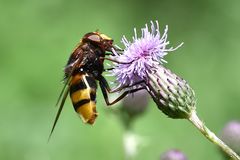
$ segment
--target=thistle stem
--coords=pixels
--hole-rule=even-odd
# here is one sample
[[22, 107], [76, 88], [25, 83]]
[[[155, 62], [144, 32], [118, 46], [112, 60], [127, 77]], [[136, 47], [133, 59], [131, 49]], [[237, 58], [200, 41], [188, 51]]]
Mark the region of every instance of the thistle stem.
[[188, 120], [201, 132], [204, 136], [212, 142], [217, 145], [228, 155], [234, 160], [240, 160], [240, 157], [228, 146], [221, 140], [212, 132], [208, 129], [205, 125], [198, 117], [195, 111], [193, 111]]

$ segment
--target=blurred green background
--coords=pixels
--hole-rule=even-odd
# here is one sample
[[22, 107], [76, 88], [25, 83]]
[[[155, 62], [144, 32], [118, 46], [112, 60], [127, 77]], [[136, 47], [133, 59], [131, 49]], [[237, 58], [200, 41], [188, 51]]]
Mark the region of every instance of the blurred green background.
[[[199, 115], [212, 130], [218, 133], [227, 121], [234, 119], [240, 119], [240, 44], [240, 9], [240, 1], [236, 0], [227, 1], [211, 0], [194, 1], [188, 0], [171, 0], [147, 1], [131, 0], [115, 1], [51, 0], [0, 0], [0, 71], [1, 75], [0, 84], [1, 94], [0, 99], [0, 160], [55, 160], [78, 159], [94, 160], [99, 159], [108, 160], [112, 159], [119, 160], [124, 159], [122, 143], [123, 126], [115, 116], [109, 113], [100, 90], [97, 99], [99, 116], [94, 126], [84, 125], [75, 112], [68, 98], [51, 140], [48, 144], [47, 139], [57, 110], [54, 106], [62, 86], [61, 81], [63, 74], [62, 70], [72, 50], [86, 32], [98, 29], [115, 39], [115, 43], [122, 47], [120, 41], [123, 34], [130, 38], [133, 34], [134, 26], [139, 29], [151, 20], [158, 20], [163, 31], [165, 25], [169, 25], [169, 39], [172, 46], [176, 46], [182, 41], [185, 45], [173, 53], [169, 54], [165, 59], [169, 62], [166, 66], [174, 72], [188, 81], [197, 94], [197, 110]], [[153, 159], [159, 159], [160, 154], [171, 148], [181, 149], [191, 160], [201, 160], [206, 159], [217, 160], [222, 158], [217, 148], [206, 139], [186, 120], [172, 120], [159, 111], [152, 100], [146, 113], [134, 123], [134, 131], [140, 135], [148, 138], [149, 144], [141, 149], [136, 159], [140, 160]]]

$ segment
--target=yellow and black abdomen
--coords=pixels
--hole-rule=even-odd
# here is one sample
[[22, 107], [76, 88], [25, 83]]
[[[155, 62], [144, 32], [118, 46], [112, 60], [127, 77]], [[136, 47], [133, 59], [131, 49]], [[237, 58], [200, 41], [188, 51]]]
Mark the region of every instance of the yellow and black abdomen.
[[96, 81], [93, 76], [89, 75], [86, 73], [77, 73], [76, 75], [72, 76], [72, 78], [70, 84], [70, 95], [75, 111], [81, 116], [82, 120], [86, 123], [93, 124], [97, 116], [96, 105], [96, 94], [97, 86]]

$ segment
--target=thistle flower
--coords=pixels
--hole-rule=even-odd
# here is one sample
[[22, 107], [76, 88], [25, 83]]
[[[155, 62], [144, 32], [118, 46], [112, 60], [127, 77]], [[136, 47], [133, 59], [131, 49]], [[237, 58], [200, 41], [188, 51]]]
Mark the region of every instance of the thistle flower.
[[181, 151], [174, 149], [172, 150], [170, 150], [161, 155], [160, 160], [187, 160], [187, 157], [184, 155], [185, 154], [181, 152]]
[[167, 41], [167, 35], [168, 27], [167, 25], [164, 32], [161, 36], [158, 23], [156, 20], [156, 27], [152, 21], [151, 24], [151, 31], [149, 31], [147, 24], [142, 30], [142, 37], [138, 38], [136, 29], [134, 29], [135, 35], [133, 38], [133, 42], [128, 41], [124, 35], [122, 42], [126, 48], [122, 55], [115, 54], [114, 58], [121, 62], [131, 62], [129, 63], [120, 64], [115, 63], [115, 69], [112, 70], [113, 75], [114, 75], [119, 83], [118, 87], [129, 86], [136, 84], [140, 81], [144, 81], [144, 83], [138, 84], [137, 87], [143, 87], [148, 90], [148, 91], [159, 108], [161, 110], [167, 115], [172, 118], [188, 118], [194, 109], [195, 103], [195, 97], [194, 92], [187, 83], [186, 81], [174, 74], [169, 70], [163, 67], [162, 64], [166, 61], [162, 58], [170, 52], [173, 51], [180, 47], [184, 43], [182, 43], [175, 48], [167, 48], [167, 45], [169, 45], [169, 41]]
[[150, 32], [147, 24], [142, 30], [142, 34], [140, 38], [137, 35], [136, 29], [133, 30], [135, 34], [131, 41], [129, 41], [124, 37], [122, 38], [122, 42], [125, 46], [123, 53], [119, 54], [113, 51], [114, 55], [112, 58], [114, 58], [120, 63], [114, 63], [114, 69], [110, 72], [115, 76], [118, 83], [118, 88], [120, 88], [134, 91], [142, 89], [146, 89], [162, 112], [172, 118], [183, 118], [188, 120], [207, 138], [212, 142], [217, 145], [227, 154], [234, 159], [240, 160], [240, 157], [230, 148], [224, 143], [212, 132], [205, 125], [198, 117], [196, 113], [196, 100], [194, 92], [185, 80], [181, 78], [163, 66], [163, 62], [167, 62], [162, 58], [170, 52], [173, 51], [182, 46], [183, 42], [175, 48], [171, 47], [167, 48], [169, 41], [167, 41], [167, 33], [168, 29], [167, 25], [163, 34], [160, 34], [158, 22], [156, 20], [156, 26], [152, 21], [151, 23]]
[[230, 121], [230, 122], [226, 124], [224, 128], [222, 130], [220, 134], [220, 136], [225, 143], [231, 147], [239, 154], [240, 154], [240, 121]]

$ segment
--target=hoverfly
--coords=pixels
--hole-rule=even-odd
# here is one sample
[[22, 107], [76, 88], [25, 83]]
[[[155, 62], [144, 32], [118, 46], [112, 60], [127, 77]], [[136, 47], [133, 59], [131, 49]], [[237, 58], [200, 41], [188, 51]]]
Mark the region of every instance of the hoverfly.
[[[98, 81], [107, 105], [111, 105], [117, 102], [123, 98], [129, 93], [133, 93], [141, 89], [135, 89], [128, 91], [126, 91], [114, 101], [110, 103], [108, 99], [108, 93], [116, 92], [121, 90], [123, 88], [118, 88], [111, 90], [106, 80], [102, 75], [103, 70], [104, 72], [104, 67], [103, 63], [105, 59], [118, 63], [125, 63], [123, 62], [119, 62], [110, 58], [105, 57], [105, 55], [113, 55], [113, 49], [120, 51], [121, 50], [113, 46], [113, 40], [104, 34], [97, 32], [91, 32], [84, 35], [80, 42], [71, 54], [66, 66], [64, 70], [65, 74], [64, 79], [65, 84], [62, 90], [58, 99], [57, 106], [60, 101], [60, 105], [56, 116], [53, 125], [49, 138], [49, 140], [51, 136], [58, 120], [64, 105], [68, 93], [70, 93], [70, 97], [75, 110], [80, 116], [84, 122], [89, 124], [93, 124], [98, 114], [96, 110], [96, 96], [97, 84], [96, 80]], [[109, 51], [111, 53], [105, 53]]]

